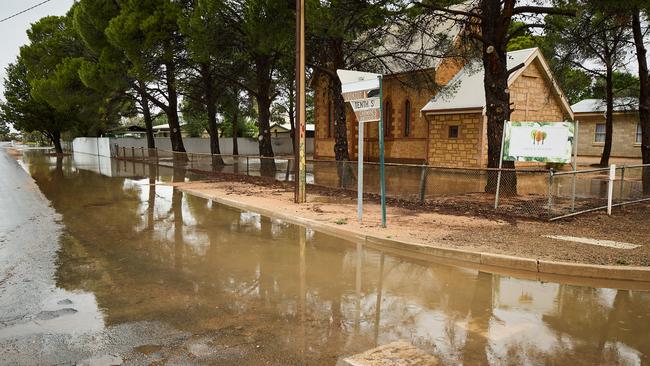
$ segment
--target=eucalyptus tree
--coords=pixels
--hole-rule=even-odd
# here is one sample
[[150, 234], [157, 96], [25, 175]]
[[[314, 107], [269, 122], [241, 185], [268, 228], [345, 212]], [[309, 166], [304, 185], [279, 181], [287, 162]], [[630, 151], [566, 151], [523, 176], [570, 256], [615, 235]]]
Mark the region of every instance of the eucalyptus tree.
[[139, 91], [145, 95], [151, 103], [164, 112], [170, 127], [170, 138], [173, 152], [185, 152], [180, 128], [179, 115], [179, 80], [186, 66], [186, 54], [184, 40], [179, 28], [179, 20], [184, 9], [184, 5], [181, 1], [163, 0], [140, 1], [136, 0], [125, 0], [117, 3], [121, 5], [119, 14], [112, 18], [105, 30], [108, 39], [111, 44], [122, 51], [131, 64], [129, 74], [141, 82]]
[[[575, 67], [581, 69], [599, 79], [604, 80], [606, 109], [605, 116], [606, 128], [605, 141], [599, 166], [608, 166], [611, 153], [613, 134], [613, 116], [615, 105], [614, 99], [615, 71], [625, 66], [628, 54], [629, 46], [628, 42], [632, 37], [629, 26], [629, 16], [624, 15], [607, 6], [595, 2], [582, 5], [579, 16], [574, 18], [558, 17], [551, 16], [546, 18], [548, 25], [548, 36], [556, 39], [556, 51], [564, 58], [570, 60]], [[558, 4], [562, 5], [573, 3], [560, 0]]]

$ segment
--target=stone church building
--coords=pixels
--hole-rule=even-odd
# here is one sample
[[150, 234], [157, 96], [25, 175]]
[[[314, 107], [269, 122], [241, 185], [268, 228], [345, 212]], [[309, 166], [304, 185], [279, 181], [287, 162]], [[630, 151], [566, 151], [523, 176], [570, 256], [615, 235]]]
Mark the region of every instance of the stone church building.
[[[384, 76], [383, 97], [385, 136], [385, 157], [387, 162], [413, 163], [444, 167], [473, 167], [478, 168], [487, 166], [487, 119], [485, 115], [485, 98], [483, 84], [483, 71], [481, 62], [462, 63], [455, 59], [446, 59], [433, 70], [423, 70], [419, 72], [431, 72], [437, 84], [441, 86], [436, 94], [425, 88], [412, 88], [404, 80], [410, 75], [396, 74]], [[562, 91], [559, 87], [539, 49], [532, 48], [509, 52], [507, 63], [509, 69], [522, 64], [521, 68], [511, 74], [508, 81], [512, 107], [511, 121], [558, 121], [573, 120], [573, 113]], [[315, 125], [314, 159], [334, 159], [334, 134], [332, 100], [326, 82], [322, 79], [314, 82], [315, 92], [314, 109]], [[365, 123], [364, 155], [369, 161], [378, 160], [378, 123]], [[351, 160], [357, 157], [358, 122], [351, 109], [348, 105], [346, 114], [348, 145]]]

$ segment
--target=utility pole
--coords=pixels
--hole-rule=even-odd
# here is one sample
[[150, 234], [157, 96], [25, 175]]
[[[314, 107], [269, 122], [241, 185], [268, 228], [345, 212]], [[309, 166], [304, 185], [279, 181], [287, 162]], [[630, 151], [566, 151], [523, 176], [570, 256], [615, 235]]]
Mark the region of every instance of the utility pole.
[[296, 92], [296, 108], [295, 108], [297, 127], [294, 132], [297, 136], [293, 137], [298, 139], [295, 145], [296, 151], [294, 151], [294, 172], [295, 194], [295, 203], [306, 203], [306, 167], [305, 144], [306, 117], [305, 94], [305, 37], [304, 14], [304, 0], [296, 0], [296, 70], [295, 74]]

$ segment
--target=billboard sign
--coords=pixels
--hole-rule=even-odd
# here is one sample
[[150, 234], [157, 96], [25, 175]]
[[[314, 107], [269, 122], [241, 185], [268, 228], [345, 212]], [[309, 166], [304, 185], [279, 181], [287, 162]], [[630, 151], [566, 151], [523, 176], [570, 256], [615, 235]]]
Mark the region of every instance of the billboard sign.
[[512, 161], [563, 163], [570, 163], [574, 152], [573, 145], [575, 133], [575, 125], [571, 122], [517, 122], [507, 121], [504, 127], [503, 160]]

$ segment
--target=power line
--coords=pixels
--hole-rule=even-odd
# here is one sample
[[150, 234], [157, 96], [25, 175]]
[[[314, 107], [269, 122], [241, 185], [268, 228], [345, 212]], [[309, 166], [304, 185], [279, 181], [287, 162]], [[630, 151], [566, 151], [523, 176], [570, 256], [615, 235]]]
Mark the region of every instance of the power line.
[[52, 0], [46, 0], [31, 7], [26, 9], [7, 17], [0, 20], [0, 23], [4, 22], [17, 16], [29, 11], [42, 5], [51, 1]]

